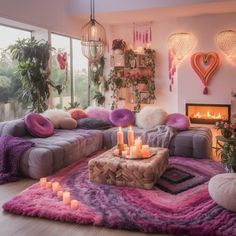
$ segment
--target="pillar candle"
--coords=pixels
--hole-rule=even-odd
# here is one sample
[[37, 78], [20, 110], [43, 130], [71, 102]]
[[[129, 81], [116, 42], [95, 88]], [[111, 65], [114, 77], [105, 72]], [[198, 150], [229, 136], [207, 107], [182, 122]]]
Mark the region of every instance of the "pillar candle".
[[130, 127], [128, 131], [128, 146], [133, 146], [134, 144], [134, 132], [131, 126]]
[[52, 185], [52, 189], [54, 193], [56, 193], [60, 190], [60, 186], [59, 182], [53, 182]]
[[130, 158], [136, 158], [137, 156], [136, 146], [131, 146], [130, 149]]
[[77, 200], [71, 200], [70, 204], [72, 209], [77, 209], [79, 205]]
[[58, 198], [62, 198], [63, 196], [63, 190], [62, 192], [61, 190], [57, 192], [57, 196]]
[[127, 151], [122, 151], [122, 157], [125, 158], [128, 153]]
[[53, 187], [52, 186], [52, 182], [50, 181], [46, 183], [46, 187], [49, 188]]
[[145, 158], [149, 157], [150, 155], [150, 150], [149, 145], [143, 145], [142, 148], [142, 157]]
[[117, 133], [117, 144], [119, 145], [123, 145], [124, 143], [124, 139], [123, 132], [120, 126]]
[[63, 202], [65, 205], [70, 204], [70, 192], [63, 192]]
[[135, 144], [137, 152], [141, 152], [142, 146], [142, 141], [140, 137], [139, 137], [135, 140]]
[[42, 187], [46, 187], [47, 179], [48, 178], [40, 178], [40, 186]]

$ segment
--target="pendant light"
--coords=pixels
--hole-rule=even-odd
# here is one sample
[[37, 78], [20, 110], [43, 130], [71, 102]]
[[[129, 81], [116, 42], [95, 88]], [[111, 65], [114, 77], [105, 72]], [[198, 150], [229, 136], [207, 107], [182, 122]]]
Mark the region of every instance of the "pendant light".
[[106, 39], [106, 35], [104, 27], [99, 23], [95, 20], [95, 7], [94, 0], [90, 0], [90, 21], [82, 27], [81, 34], [81, 38], [82, 52], [85, 57], [87, 57], [92, 70], [95, 71], [97, 70], [97, 63], [99, 59], [103, 56], [105, 49]]

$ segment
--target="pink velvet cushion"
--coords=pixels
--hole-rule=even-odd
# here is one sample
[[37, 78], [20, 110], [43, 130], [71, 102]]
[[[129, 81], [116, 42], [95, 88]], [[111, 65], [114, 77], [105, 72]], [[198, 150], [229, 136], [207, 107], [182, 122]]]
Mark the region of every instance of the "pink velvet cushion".
[[110, 122], [109, 118], [110, 110], [104, 109], [106, 108], [98, 107], [88, 107], [86, 110], [87, 118], [90, 118], [102, 120], [106, 122], [107, 122], [111, 123]]
[[51, 121], [43, 116], [37, 113], [30, 113], [25, 116], [24, 120], [26, 128], [31, 135], [35, 137], [36, 137], [44, 138], [53, 135], [54, 131], [54, 127]]
[[236, 212], [236, 173], [226, 173], [224, 174], [219, 174], [213, 177], [210, 181], [208, 186], [208, 190], [210, 195], [215, 202], [221, 206], [231, 211], [232, 211]]
[[80, 119], [85, 118], [87, 118], [87, 114], [86, 116], [85, 110], [84, 112], [83, 110], [79, 108], [76, 108], [69, 110], [69, 112], [71, 116], [71, 118], [72, 118], [77, 121]]
[[176, 128], [178, 130], [187, 130], [190, 126], [190, 121], [188, 117], [180, 113], [173, 113], [169, 115], [168, 114], [166, 125], [168, 125], [168, 126]]
[[135, 120], [135, 117], [133, 112], [127, 109], [123, 108], [121, 109], [117, 109], [112, 111], [110, 114], [109, 118], [113, 125], [117, 126], [126, 127], [134, 124]]

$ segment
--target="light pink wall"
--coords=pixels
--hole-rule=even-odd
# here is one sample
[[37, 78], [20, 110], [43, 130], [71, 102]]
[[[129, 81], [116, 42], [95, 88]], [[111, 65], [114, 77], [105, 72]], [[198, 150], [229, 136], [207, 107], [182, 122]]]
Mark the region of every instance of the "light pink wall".
[[[236, 30], [236, 13], [232, 14], [203, 15], [194, 17], [187, 17], [179, 19], [159, 22], [154, 22], [152, 26], [153, 32], [153, 37], [152, 48], [157, 51], [156, 68], [156, 103], [168, 112], [181, 112], [185, 113], [185, 102], [208, 103], [230, 103], [231, 98], [230, 93], [232, 89], [236, 90], [236, 65], [232, 66], [219, 51], [215, 43], [216, 34], [221, 31], [227, 29], [232, 29]], [[192, 32], [197, 38], [198, 42], [196, 47], [192, 53], [199, 51], [207, 52], [212, 50], [218, 52], [222, 58], [221, 66], [217, 74], [210, 83], [209, 90], [209, 95], [203, 95], [203, 86], [191, 66], [190, 61], [190, 54], [186, 59], [179, 67], [172, 92], [169, 91], [168, 70], [168, 60], [166, 43], [168, 36], [175, 32]], [[129, 45], [132, 41], [132, 25], [117, 25], [113, 27], [111, 32], [112, 38], [123, 38]]]
[[2, 17], [17, 21], [28, 24], [44, 28], [54, 32], [71, 35], [78, 38], [82, 24], [78, 19], [69, 16], [68, 9], [68, 0], [8, 0], [0, 0], [0, 17]]
[[236, 63], [234, 66], [228, 62], [221, 52], [218, 48], [216, 44], [216, 36], [218, 32], [228, 29], [236, 30], [236, 13], [232, 14], [212, 15], [207, 15], [195, 17], [189, 17], [185, 19], [178, 19], [178, 25], [180, 25], [183, 31], [191, 32], [197, 37], [198, 41], [197, 45], [192, 54], [196, 52], [203, 51], [201, 52], [215, 51], [219, 53], [221, 60], [221, 65], [218, 71], [212, 79], [209, 84], [209, 95], [203, 95], [202, 90], [203, 92], [204, 87], [196, 74], [193, 70], [190, 64], [190, 58], [188, 58], [178, 70], [178, 111], [185, 112], [184, 104], [187, 102], [210, 103], [215, 103], [224, 104], [222, 103], [230, 104], [231, 96], [231, 90], [236, 88]]

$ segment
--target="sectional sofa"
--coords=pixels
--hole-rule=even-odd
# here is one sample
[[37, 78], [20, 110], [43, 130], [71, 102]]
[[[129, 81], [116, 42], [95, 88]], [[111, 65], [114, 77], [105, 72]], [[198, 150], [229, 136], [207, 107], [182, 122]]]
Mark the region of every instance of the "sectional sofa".
[[[110, 148], [116, 145], [116, 136], [117, 128], [114, 127], [106, 130], [92, 130], [76, 129], [70, 130], [60, 129], [56, 129], [53, 136], [46, 138], [35, 138], [29, 135], [25, 128], [24, 121], [23, 119], [16, 120], [0, 123], [0, 136], [5, 135], [10, 135], [33, 141], [36, 144], [23, 154], [20, 163], [20, 171], [22, 175], [36, 179], [49, 175], [62, 168], [103, 148]], [[205, 127], [193, 127], [188, 130], [177, 132], [171, 140], [169, 147], [170, 155], [180, 156], [184, 156], [192, 158], [211, 158], [212, 137], [211, 130]], [[140, 136], [145, 129], [135, 128], [135, 134]]]

